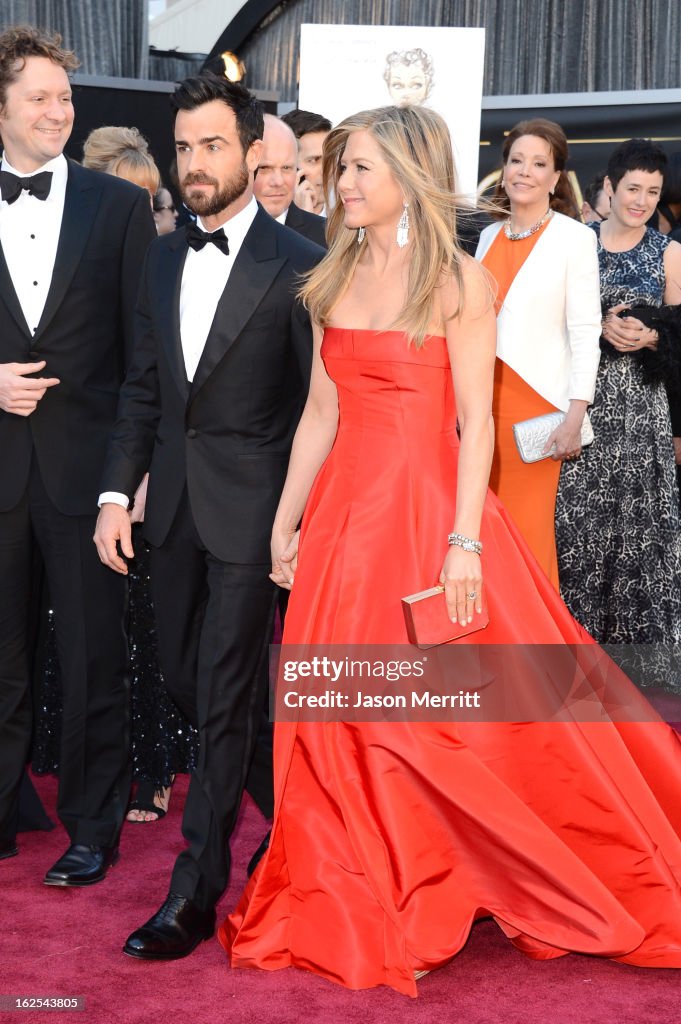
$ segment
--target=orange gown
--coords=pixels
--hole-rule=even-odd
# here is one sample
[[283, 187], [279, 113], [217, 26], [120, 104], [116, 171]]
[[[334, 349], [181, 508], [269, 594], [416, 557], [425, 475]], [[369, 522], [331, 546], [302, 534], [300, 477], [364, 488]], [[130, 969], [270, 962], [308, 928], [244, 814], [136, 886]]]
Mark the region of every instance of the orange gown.
[[[514, 370], [497, 358], [495, 369], [493, 412], [496, 432], [495, 449], [489, 485], [514, 519], [528, 545], [554, 586], [558, 590], [558, 571], [555, 535], [555, 507], [561, 462], [548, 458], [532, 464], [522, 463], [515, 444], [512, 428], [514, 423], [557, 410], [532, 388]], [[546, 225], [526, 239], [510, 241], [501, 229], [482, 261], [497, 283], [497, 311], [501, 308], [516, 275], [545, 229]]]
[[[681, 740], [660, 720], [642, 723], [295, 722], [275, 726], [275, 814], [270, 845], [232, 915], [222, 924], [218, 935], [234, 966], [276, 969], [297, 965], [353, 989], [386, 984], [407, 995], [416, 995], [415, 971], [441, 967], [463, 947], [475, 918], [491, 914], [512, 943], [529, 956], [543, 960], [575, 950], [645, 966], [681, 966]], [[284, 643], [407, 643], [400, 597], [432, 584], [438, 578], [454, 518], [458, 443], [453, 388], [445, 338], [429, 337], [421, 350], [408, 346], [403, 333], [329, 328], [321, 352], [339, 393], [340, 420], [336, 441], [312, 488], [303, 522], [299, 565], [286, 619]], [[483, 643], [589, 644], [493, 494], [488, 491], [481, 534], [490, 626], [477, 636]]]

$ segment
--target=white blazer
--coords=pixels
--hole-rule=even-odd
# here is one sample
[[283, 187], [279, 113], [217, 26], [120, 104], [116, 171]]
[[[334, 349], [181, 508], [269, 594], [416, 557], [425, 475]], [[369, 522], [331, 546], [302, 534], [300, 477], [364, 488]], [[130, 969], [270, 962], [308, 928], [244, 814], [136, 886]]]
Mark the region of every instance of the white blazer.
[[[593, 402], [596, 377], [600, 357], [601, 309], [596, 235], [592, 229], [563, 215], [555, 213], [513, 281], [497, 318], [497, 355], [536, 391], [556, 408], [567, 411], [571, 398]], [[504, 224], [498, 223], [486, 227], [481, 234], [475, 257], [481, 261]]]

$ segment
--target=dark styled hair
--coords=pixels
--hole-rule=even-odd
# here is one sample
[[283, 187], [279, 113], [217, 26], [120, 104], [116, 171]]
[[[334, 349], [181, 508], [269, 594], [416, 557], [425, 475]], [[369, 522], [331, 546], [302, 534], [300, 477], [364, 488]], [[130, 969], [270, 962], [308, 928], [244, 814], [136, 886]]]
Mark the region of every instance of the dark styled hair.
[[263, 137], [264, 126], [262, 105], [251, 92], [239, 83], [234, 83], [211, 72], [205, 72], [197, 76], [188, 78], [178, 85], [170, 97], [171, 105], [176, 114], [179, 110], [189, 111], [216, 100], [225, 103], [235, 114], [238, 135], [244, 155], [255, 141]]
[[604, 188], [604, 173], [600, 173], [591, 180], [583, 190], [583, 200], [587, 203], [595, 210], [598, 199]]
[[[565, 168], [568, 160], [568, 145], [566, 136], [561, 126], [554, 122], [543, 118], [537, 118], [517, 123], [505, 139], [502, 151], [503, 165], [507, 163], [511, 149], [515, 141], [524, 136], [532, 136], [540, 138], [547, 142], [550, 148], [555, 170], [561, 172], [553, 194], [549, 199], [550, 207], [557, 212], [564, 214], [579, 221], [580, 215], [576, 197]], [[510, 210], [510, 204], [500, 178], [496, 185], [492, 198], [506, 211]]]
[[7, 95], [7, 88], [16, 81], [24, 67], [27, 59], [31, 57], [43, 57], [64, 68], [67, 73], [74, 71], [80, 64], [73, 52], [65, 49], [61, 46], [62, 38], [59, 34], [50, 35], [27, 25], [21, 25], [9, 28], [0, 34], [0, 109], [5, 107]]
[[611, 154], [608, 160], [606, 173], [614, 192], [625, 174], [630, 171], [637, 170], [652, 173], [658, 171], [664, 176], [667, 164], [667, 156], [662, 148], [649, 140], [636, 138], [627, 140], [619, 145]]
[[297, 139], [299, 139], [304, 135], [311, 133], [331, 131], [332, 127], [331, 121], [326, 118], [322, 115], [312, 112], [299, 109], [295, 109], [283, 115], [279, 118], [292, 129]]

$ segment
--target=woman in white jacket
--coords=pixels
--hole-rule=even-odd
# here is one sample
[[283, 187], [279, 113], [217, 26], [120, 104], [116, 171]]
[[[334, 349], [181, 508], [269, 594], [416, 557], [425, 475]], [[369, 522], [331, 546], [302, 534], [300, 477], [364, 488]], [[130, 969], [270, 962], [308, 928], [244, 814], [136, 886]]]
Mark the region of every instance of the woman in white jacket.
[[[594, 233], [577, 221], [577, 204], [565, 171], [568, 152], [567, 141], [560, 126], [548, 120], [539, 119], [518, 123], [505, 139], [503, 150], [503, 176], [496, 190], [495, 201], [509, 212], [508, 218], [483, 230], [476, 254], [497, 281], [497, 355], [494, 408], [497, 439], [490, 485], [508, 509], [545, 572], [557, 588], [558, 580], [554, 524], [555, 504], [561, 461], [580, 457], [580, 432], [587, 407], [593, 400], [598, 363], [601, 320], [598, 266]], [[513, 424], [556, 410], [566, 413], [564, 420], [548, 439], [545, 459], [529, 464], [522, 461], [514, 441]]]

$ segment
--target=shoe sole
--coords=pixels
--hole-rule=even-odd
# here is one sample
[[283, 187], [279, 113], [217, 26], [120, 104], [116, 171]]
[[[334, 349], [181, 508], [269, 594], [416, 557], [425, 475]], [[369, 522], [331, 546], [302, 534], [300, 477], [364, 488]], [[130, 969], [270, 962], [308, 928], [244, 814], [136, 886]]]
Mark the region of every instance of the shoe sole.
[[0, 853], [0, 860], [9, 859], [18, 855], [19, 852], [18, 847], [12, 848], [14, 849], [4, 851], [4, 852]]
[[43, 880], [43, 883], [48, 886], [57, 887], [86, 887], [100, 882], [104, 880], [109, 870], [116, 865], [119, 859], [119, 853], [117, 850], [112, 859], [111, 863], [108, 867], [100, 876], [92, 879], [79, 881], [62, 879], [50, 879], [46, 876]]
[[122, 952], [129, 957], [140, 960], [159, 961], [170, 961], [184, 958], [189, 955], [199, 946], [201, 942], [206, 941], [212, 937], [213, 933], [200, 938], [189, 948], [185, 951], [180, 953], [146, 953], [129, 949], [125, 945], [122, 949]]

